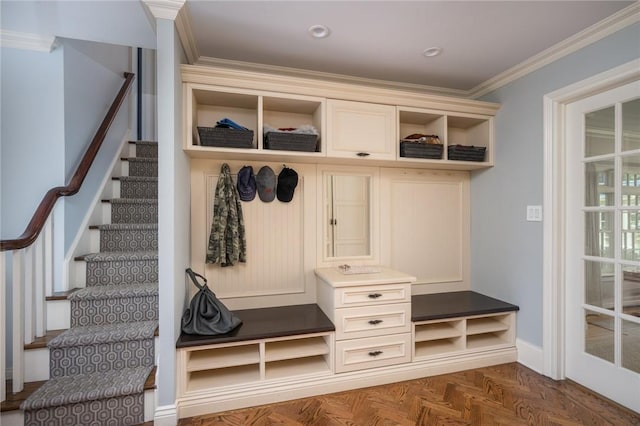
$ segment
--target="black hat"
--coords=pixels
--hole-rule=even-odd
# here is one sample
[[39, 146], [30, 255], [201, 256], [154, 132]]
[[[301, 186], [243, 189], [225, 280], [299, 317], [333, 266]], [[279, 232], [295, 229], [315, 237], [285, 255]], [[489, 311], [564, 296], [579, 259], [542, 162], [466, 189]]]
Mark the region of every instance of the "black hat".
[[295, 189], [298, 183], [298, 175], [296, 171], [290, 168], [285, 167], [280, 173], [278, 177], [277, 190], [277, 197], [279, 201], [286, 202], [290, 202], [293, 197]]
[[274, 171], [268, 166], [263, 166], [259, 171], [256, 177], [257, 189], [260, 200], [264, 202], [269, 202], [273, 201], [275, 197], [276, 187], [276, 177]]
[[252, 166], [245, 166], [240, 169], [237, 178], [237, 187], [240, 199], [243, 201], [250, 201], [254, 199], [256, 194], [256, 180], [254, 175]]

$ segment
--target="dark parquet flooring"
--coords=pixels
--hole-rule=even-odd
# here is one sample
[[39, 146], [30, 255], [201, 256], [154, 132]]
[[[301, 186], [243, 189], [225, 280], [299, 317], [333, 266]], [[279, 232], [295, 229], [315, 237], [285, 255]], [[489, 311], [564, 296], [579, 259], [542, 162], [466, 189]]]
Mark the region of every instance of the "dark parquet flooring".
[[570, 381], [556, 381], [540, 375], [516, 362], [502, 365], [337, 393], [245, 409], [183, 419], [179, 420], [179, 426], [239, 425], [243, 426], [284, 425], [309, 425], [326, 426], [341, 425], [364, 426], [410, 425], [594, 425], [640, 425], [640, 415], [617, 405]]

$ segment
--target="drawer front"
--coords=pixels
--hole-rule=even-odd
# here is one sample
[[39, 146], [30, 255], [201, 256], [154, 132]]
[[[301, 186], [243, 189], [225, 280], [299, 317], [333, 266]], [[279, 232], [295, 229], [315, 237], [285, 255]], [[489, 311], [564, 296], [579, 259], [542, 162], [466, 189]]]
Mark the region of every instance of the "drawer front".
[[342, 307], [373, 305], [392, 303], [411, 302], [411, 294], [410, 283], [403, 283], [401, 284], [388, 284], [372, 286], [360, 286], [341, 288], [336, 289], [336, 297], [335, 304], [337, 308]]
[[336, 342], [336, 373], [346, 372], [411, 362], [411, 333], [375, 337], [369, 338], [348, 340]]
[[376, 306], [367, 306], [351, 308], [345, 308], [337, 309], [335, 313], [336, 339], [341, 340], [366, 337], [373, 337], [381, 335], [404, 333], [411, 332], [411, 303], [399, 303], [397, 304], [388, 304]]

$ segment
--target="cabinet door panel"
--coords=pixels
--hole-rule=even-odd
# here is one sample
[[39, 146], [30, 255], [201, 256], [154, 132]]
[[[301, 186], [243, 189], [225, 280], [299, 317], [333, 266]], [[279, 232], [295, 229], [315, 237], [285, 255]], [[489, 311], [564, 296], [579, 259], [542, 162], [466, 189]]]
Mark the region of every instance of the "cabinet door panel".
[[329, 134], [328, 147], [328, 156], [337, 157], [395, 160], [396, 118], [395, 106], [357, 102], [333, 100], [328, 100], [328, 130]]

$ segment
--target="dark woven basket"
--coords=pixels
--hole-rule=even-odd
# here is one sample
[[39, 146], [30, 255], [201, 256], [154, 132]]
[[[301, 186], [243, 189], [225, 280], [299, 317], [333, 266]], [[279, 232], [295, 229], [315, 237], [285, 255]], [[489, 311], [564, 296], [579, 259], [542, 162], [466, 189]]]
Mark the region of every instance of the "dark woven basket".
[[253, 143], [253, 131], [249, 130], [241, 130], [230, 128], [197, 127], [200, 138], [200, 145], [207, 146], [237, 148], [254, 148]]
[[263, 148], [273, 150], [299, 151], [310, 152], [316, 152], [317, 146], [318, 135], [312, 134], [296, 133], [274, 132], [268, 132], [265, 136]]
[[400, 144], [400, 157], [432, 159], [441, 159], [443, 154], [443, 144], [430, 144], [418, 142], [406, 141], [402, 141]]
[[458, 145], [452, 145], [448, 147], [448, 159], [456, 161], [470, 161], [483, 162], [485, 157], [486, 147], [481, 147]]

